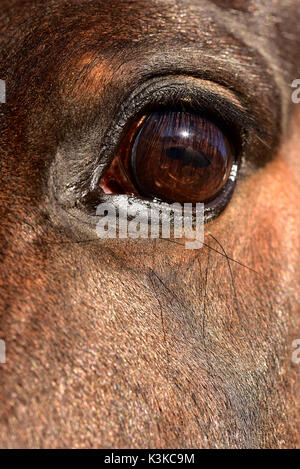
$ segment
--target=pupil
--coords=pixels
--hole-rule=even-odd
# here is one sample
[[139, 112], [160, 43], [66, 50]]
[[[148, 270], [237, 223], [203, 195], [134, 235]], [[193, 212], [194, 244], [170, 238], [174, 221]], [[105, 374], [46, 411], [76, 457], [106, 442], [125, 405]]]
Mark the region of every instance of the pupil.
[[171, 112], [155, 112], [146, 119], [136, 138], [132, 148], [130, 164], [130, 168], [135, 186], [143, 196], [151, 198], [155, 197], [172, 202], [207, 202], [218, 194], [228, 179], [233, 161], [233, 155], [230, 144], [226, 136], [216, 125], [197, 114], [192, 113], [169, 111]]
[[191, 165], [197, 167], [205, 167], [211, 165], [211, 159], [201, 151], [196, 151], [189, 147], [188, 148], [182, 147], [171, 147], [166, 150], [167, 157], [171, 158], [181, 160], [183, 165]]

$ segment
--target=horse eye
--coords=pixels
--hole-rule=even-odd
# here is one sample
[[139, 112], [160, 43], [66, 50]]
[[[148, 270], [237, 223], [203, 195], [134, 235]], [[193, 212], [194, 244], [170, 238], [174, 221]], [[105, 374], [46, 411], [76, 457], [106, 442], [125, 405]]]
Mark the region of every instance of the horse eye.
[[229, 140], [223, 131], [214, 123], [195, 113], [169, 111], [153, 112], [134, 128], [120, 146], [119, 153], [102, 178], [100, 184], [105, 193], [133, 193], [146, 198], [152, 199], [156, 198], [168, 202], [208, 202], [214, 199], [226, 185], [235, 159], [234, 152]]

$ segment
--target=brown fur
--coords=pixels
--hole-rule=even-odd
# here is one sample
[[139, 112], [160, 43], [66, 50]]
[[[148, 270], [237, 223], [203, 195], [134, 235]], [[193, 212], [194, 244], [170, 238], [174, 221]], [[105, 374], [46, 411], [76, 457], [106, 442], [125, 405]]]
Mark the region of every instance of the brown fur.
[[[299, 324], [299, 197], [300, 107], [292, 106], [290, 82], [299, 77], [300, 11], [298, 0], [272, 1], [137, 0], [108, 1], [58, 0], [34, 1], [2, 0], [0, 8], [1, 78], [7, 81], [7, 104], [1, 106], [1, 285], [1, 309], [0, 338], [6, 339], [7, 363], [0, 366], [0, 446], [5, 447], [256, 448], [286, 448], [298, 445], [299, 401], [299, 366], [292, 363], [292, 340], [300, 337]], [[171, 241], [92, 240], [86, 219], [76, 202], [86, 188], [100, 150], [108, 141], [113, 152], [115, 141], [107, 138], [109, 128], [117, 120], [119, 103], [143, 84], [159, 74], [202, 78], [235, 92], [265, 135], [262, 139], [254, 130], [245, 148], [246, 171], [241, 176], [233, 198], [224, 213], [206, 226], [206, 245], [199, 251], [186, 251], [182, 245]]]

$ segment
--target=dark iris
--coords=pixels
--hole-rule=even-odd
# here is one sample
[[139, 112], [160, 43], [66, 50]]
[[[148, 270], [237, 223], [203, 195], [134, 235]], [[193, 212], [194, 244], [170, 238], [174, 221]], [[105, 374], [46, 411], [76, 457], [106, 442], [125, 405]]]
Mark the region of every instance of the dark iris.
[[210, 202], [217, 196], [228, 180], [234, 160], [233, 150], [227, 137], [217, 125], [196, 113], [169, 111], [155, 112], [135, 123], [131, 130], [127, 133], [119, 148], [118, 153], [102, 177], [100, 183], [101, 188], [105, 193], [116, 194], [133, 194], [152, 199], [156, 198], [168, 202]]
[[173, 112], [155, 112], [147, 118], [139, 131], [132, 148], [129, 165], [133, 178], [133, 182], [140, 194], [146, 197], [155, 198], [173, 202], [205, 202], [210, 200], [218, 194], [228, 179], [233, 161], [233, 153], [228, 139], [216, 125], [197, 114], [171, 111]]

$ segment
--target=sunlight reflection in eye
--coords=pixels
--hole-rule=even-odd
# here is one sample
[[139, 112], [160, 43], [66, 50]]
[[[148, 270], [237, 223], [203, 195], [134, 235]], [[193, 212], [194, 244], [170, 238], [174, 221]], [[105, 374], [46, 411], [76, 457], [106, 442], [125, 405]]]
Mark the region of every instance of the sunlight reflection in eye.
[[237, 175], [238, 169], [238, 165], [234, 164], [233, 163], [231, 170], [229, 178], [230, 180], [235, 181]]

